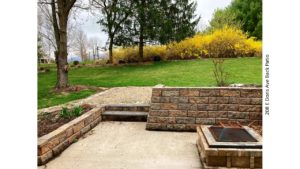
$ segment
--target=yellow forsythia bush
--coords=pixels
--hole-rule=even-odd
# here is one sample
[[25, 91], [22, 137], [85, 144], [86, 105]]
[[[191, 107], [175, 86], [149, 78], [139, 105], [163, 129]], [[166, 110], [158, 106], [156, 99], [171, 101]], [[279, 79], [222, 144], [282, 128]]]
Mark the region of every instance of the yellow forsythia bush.
[[245, 45], [245, 40], [247, 40], [247, 36], [240, 30], [234, 28], [230, 28], [226, 26], [224, 28], [220, 29], [214, 31], [210, 34], [205, 35], [204, 38], [205, 38], [204, 47], [207, 51], [208, 56], [211, 57], [221, 58], [228, 57], [235, 57], [239, 55], [241, 53], [236, 50], [238, 46], [240, 49], [244, 49]]
[[237, 28], [225, 26], [221, 29], [217, 29], [210, 33], [206, 34], [200, 34], [193, 36], [195, 37], [188, 38], [184, 40], [177, 43], [172, 43], [168, 45], [167, 58], [170, 59], [187, 59], [199, 57], [219, 57], [223, 58], [230, 57], [241, 57], [258, 56], [262, 55], [262, 41], [257, 41], [253, 38], [247, 38], [247, 35]]
[[199, 35], [196, 35], [192, 38], [188, 38], [184, 40], [177, 43], [175, 42], [171, 43], [167, 45], [167, 59], [171, 60], [176, 59], [193, 59], [198, 58], [204, 55], [206, 52], [203, 45], [203, 36]]
[[[138, 46], [132, 46], [134, 47], [118, 48], [113, 50], [114, 63], [115, 62], [117, 63], [122, 62], [127, 63], [138, 62], [139, 60], [139, 50]], [[162, 45], [154, 45], [152, 46], [144, 46], [144, 54], [143, 61], [152, 61], [158, 58], [160, 59], [158, 60], [166, 60], [166, 46]]]
[[[239, 29], [232, 27], [224, 26], [223, 28], [215, 30], [209, 33], [205, 34], [196, 34], [194, 37], [188, 38], [179, 42], [173, 42], [165, 45], [144, 46], [144, 56], [143, 61], [152, 61], [158, 58], [161, 60], [188, 59], [193, 59], [203, 57], [223, 58], [234, 57], [243, 57], [262, 56], [262, 42], [254, 39], [253, 37], [247, 38], [247, 34], [246, 34]], [[138, 46], [133, 47], [114, 49], [114, 58], [116, 62], [122, 61], [127, 63], [139, 61], [139, 55]]]

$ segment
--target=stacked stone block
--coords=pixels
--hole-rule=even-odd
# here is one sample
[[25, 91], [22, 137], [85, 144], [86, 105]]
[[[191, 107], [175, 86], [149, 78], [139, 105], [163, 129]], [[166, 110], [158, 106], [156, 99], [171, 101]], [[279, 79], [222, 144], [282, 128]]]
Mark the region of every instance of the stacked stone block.
[[262, 88], [248, 88], [226, 87], [190, 88], [157, 87], [152, 89], [152, 95], [150, 109], [147, 121], [146, 129], [153, 130], [166, 130], [189, 131], [195, 131], [197, 125], [204, 124], [208, 125], [217, 124], [220, 122], [236, 121], [242, 124], [248, 124], [253, 121], [260, 123], [262, 122]]
[[63, 151], [70, 145], [74, 142], [81, 136], [97, 125], [101, 120], [101, 114], [104, 110], [104, 107], [97, 107], [75, 119], [53, 131], [43, 136], [38, 138], [38, 165], [42, 165], [46, 163], [51, 159], [59, 154]]

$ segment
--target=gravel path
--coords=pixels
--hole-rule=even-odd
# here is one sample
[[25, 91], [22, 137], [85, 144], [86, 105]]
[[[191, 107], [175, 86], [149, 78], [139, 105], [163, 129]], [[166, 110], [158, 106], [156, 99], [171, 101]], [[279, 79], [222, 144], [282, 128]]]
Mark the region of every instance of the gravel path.
[[84, 104], [84, 103], [96, 105], [107, 104], [146, 104], [150, 103], [152, 91], [152, 87], [115, 87], [99, 93], [97, 93], [86, 98], [79, 100], [72, 101], [65, 104], [60, 105], [47, 108], [41, 109], [37, 112], [51, 112], [57, 110], [59, 110], [62, 106], [71, 107], [78, 105]]

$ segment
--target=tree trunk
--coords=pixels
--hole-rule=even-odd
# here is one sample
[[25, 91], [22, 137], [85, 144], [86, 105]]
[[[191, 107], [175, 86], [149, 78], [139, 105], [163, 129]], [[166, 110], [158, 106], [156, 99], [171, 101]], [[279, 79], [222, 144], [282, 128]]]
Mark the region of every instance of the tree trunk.
[[110, 37], [109, 48], [109, 63], [113, 63], [113, 50], [112, 52], [113, 48], [113, 37]]
[[143, 50], [144, 43], [143, 39], [144, 41], [143, 34], [143, 26], [140, 26], [140, 30], [139, 43], [139, 62], [142, 62], [143, 60]]
[[139, 16], [140, 14], [140, 27], [139, 42], [139, 62], [142, 62], [143, 60], [143, 55], [144, 39], [144, 34], [145, 18], [145, 13], [144, 9], [146, 8], [146, 4], [145, 0], [142, 0], [141, 3], [140, 12]]
[[[60, 81], [59, 80], [60, 75], [58, 70], [59, 64], [58, 58], [60, 57], [58, 57], [59, 53], [60, 52], [56, 51], [54, 53], [55, 57], [55, 61], [57, 69], [57, 81], [56, 82]], [[56, 86], [57, 86], [57, 85], [56, 84]]]
[[61, 16], [60, 21], [60, 31], [59, 29], [60, 35], [59, 51], [58, 56], [58, 68], [57, 66], [58, 80], [56, 86], [56, 88], [65, 88], [69, 86], [68, 79], [68, 69], [67, 54], [68, 56], [67, 49], [67, 17], [69, 16], [63, 17], [65, 16]]
[[81, 44], [80, 49], [80, 53], [82, 62], [85, 61], [85, 57], [84, 50]]

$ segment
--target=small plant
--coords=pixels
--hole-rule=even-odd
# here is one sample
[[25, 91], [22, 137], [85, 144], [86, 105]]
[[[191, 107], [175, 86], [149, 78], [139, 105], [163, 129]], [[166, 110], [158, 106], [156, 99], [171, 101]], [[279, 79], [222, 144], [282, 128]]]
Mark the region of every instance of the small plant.
[[77, 117], [81, 115], [83, 111], [83, 108], [81, 106], [77, 106], [75, 107], [71, 110], [69, 110], [65, 107], [63, 107], [60, 113], [60, 117], [67, 119], [69, 119], [73, 117]]
[[71, 116], [72, 116], [70, 111], [65, 107], [63, 107], [60, 113], [60, 117], [67, 119], [71, 118]]
[[215, 58], [214, 60], [213, 58], [214, 70], [213, 69], [214, 76], [218, 86], [226, 86], [228, 84], [227, 81], [228, 74], [229, 73], [225, 72], [224, 65], [223, 65], [225, 60], [220, 58]]
[[77, 117], [81, 115], [83, 111], [83, 108], [79, 106], [77, 106], [73, 108], [72, 112], [72, 116], [73, 116]]

